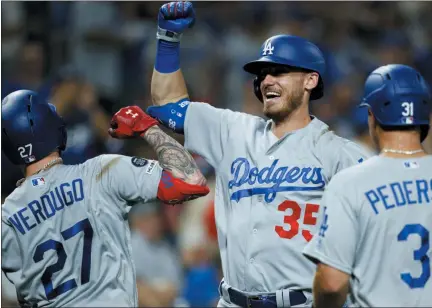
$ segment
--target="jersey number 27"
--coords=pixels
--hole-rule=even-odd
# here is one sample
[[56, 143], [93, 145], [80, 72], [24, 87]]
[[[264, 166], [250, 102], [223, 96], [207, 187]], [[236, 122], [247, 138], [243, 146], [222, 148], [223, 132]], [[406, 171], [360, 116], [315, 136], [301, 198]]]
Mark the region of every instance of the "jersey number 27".
[[[289, 231], [282, 226], [275, 226], [275, 230], [279, 237], [287, 239], [291, 239], [299, 233], [299, 221], [302, 215], [302, 210], [300, 206], [297, 202], [290, 200], [286, 200], [279, 205], [278, 208], [279, 211], [285, 212], [289, 209], [291, 209], [291, 214], [284, 216], [284, 223], [290, 226]], [[318, 212], [320, 206], [316, 204], [310, 204], [306, 204], [304, 216], [303, 221], [303, 225], [316, 225], [317, 218], [312, 215]], [[308, 242], [312, 239], [313, 236], [310, 231], [311, 230], [303, 229], [301, 233], [305, 240]]]
[[[47, 267], [43, 273], [41, 278], [47, 298], [51, 300], [55, 298], [59, 295], [71, 290], [77, 287], [77, 283], [75, 279], [70, 279], [53, 288], [52, 277], [54, 273], [62, 270], [65, 264], [67, 256], [62, 243], [53, 239], [50, 239], [37, 246], [33, 258], [34, 262], [38, 263], [43, 260], [45, 251], [55, 250], [58, 257], [57, 262]], [[80, 221], [71, 227], [61, 232], [64, 241], [66, 241], [79, 233], [83, 232], [84, 236], [83, 245], [83, 250], [81, 268], [81, 284], [88, 283], [90, 278], [91, 258], [91, 251], [93, 235], [93, 229], [88, 219]]]

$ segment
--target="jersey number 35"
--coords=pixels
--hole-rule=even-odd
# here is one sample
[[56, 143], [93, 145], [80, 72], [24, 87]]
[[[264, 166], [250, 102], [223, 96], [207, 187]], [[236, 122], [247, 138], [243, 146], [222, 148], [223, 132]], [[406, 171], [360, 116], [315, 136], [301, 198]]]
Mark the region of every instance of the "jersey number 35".
[[[289, 209], [291, 209], [291, 215], [284, 215], [284, 223], [290, 226], [289, 230], [285, 229], [284, 226], [275, 226], [275, 230], [278, 235], [282, 238], [287, 239], [291, 239], [296, 236], [299, 232], [299, 221], [302, 215], [302, 210], [300, 206], [296, 201], [286, 200], [279, 205], [278, 208], [279, 211], [285, 212]], [[315, 204], [311, 204], [307, 203], [305, 207], [305, 212], [303, 218], [303, 225], [309, 225], [314, 226], [317, 222], [317, 218], [312, 215], [319, 212], [319, 205]], [[310, 230], [302, 229], [301, 234], [308, 243], [312, 238], [313, 236]]]

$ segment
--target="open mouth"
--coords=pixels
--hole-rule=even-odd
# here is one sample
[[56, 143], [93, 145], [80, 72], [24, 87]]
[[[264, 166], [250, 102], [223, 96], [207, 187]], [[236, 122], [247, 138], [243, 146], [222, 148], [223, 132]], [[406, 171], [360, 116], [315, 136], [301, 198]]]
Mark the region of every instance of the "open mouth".
[[272, 99], [280, 97], [281, 95], [280, 93], [273, 91], [270, 91], [266, 92], [264, 96], [265, 96], [265, 98], [269, 100], [270, 99]]

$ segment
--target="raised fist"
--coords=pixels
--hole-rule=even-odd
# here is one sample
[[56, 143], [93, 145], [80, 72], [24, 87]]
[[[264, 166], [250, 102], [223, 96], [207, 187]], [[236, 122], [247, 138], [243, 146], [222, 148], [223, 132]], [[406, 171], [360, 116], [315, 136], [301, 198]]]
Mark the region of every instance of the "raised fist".
[[151, 127], [157, 125], [158, 121], [152, 118], [145, 113], [140, 107], [136, 106], [129, 106], [120, 109], [113, 117], [110, 124], [111, 127], [108, 131], [112, 137], [122, 139], [133, 138], [141, 136]]
[[[158, 38], [170, 41], [178, 40], [181, 33], [187, 28], [191, 28], [195, 21], [195, 12], [191, 2], [187, 1], [175, 1], [162, 5], [159, 11], [158, 18], [158, 33], [159, 35]], [[160, 33], [160, 30], [166, 30]]]

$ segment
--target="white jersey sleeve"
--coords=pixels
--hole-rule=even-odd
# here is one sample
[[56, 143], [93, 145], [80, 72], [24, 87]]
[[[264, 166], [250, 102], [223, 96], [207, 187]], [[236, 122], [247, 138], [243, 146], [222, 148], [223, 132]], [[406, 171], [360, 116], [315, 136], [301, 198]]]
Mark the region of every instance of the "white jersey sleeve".
[[357, 221], [352, 203], [352, 199], [355, 195], [348, 197], [344, 185], [345, 181], [337, 174], [327, 188], [323, 196], [321, 209], [319, 215], [319, 228], [316, 234], [305, 248], [303, 253], [314, 262], [318, 261], [328, 265], [346, 273], [351, 274], [355, 256], [358, 230]]
[[233, 124], [240, 122], [240, 119], [245, 117], [244, 113], [236, 112], [226, 109], [218, 109], [206, 103], [191, 102], [186, 113], [184, 134], [185, 136], [185, 148], [201, 156], [210, 164], [214, 167], [221, 161], [225, 153], [229, 147], [229, 131]]
[[[100, 165], [100, 172], [97, 176], [100, 180], [105, 193], [116, 199], [123, 201], [127, 201], [129, 206], [137, 202], [147, 202], [155, 200], [157, 196], [158, 188], [162, 173], [162, 169], [158, 162], [154, 160], [149, 160], [138, 157], [131, 157], [119, 155], [102, 155], [98, 158]], [[125, 204], [120, 201], [115, 204]]]

